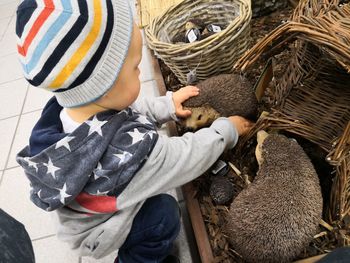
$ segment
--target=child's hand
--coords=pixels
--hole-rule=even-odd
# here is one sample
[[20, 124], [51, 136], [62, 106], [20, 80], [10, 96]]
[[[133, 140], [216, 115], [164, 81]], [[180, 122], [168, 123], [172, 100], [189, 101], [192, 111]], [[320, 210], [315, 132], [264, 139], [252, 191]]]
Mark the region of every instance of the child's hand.
[[176, 116], [182, 118], [186, 118], [190, 116], [191, 115], [191, 111], [189, 110], [184, 110], [182, 104], [185, 101], [191, 97], [196, 96], [199, 94], [199, 90], [197, 87], [193, 86], [187, 86], [182, 88], [181, 88], [177, 91], [173, 93], [173, 100], [175, 108], [175, 112]]
[[254, 123], [240, 116], [231, 116], [227, 118], [235, 125], [235, 126], [238, 132], [239, 136], [243, 135], [248, 133], [252, 127]]

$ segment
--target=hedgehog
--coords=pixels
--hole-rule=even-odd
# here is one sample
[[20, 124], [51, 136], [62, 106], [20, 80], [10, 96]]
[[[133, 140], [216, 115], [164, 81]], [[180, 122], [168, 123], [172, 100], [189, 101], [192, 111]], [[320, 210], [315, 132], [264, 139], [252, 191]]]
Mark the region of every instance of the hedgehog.
[[258, 109], [258, 103], [251, 84], [246, 78], [237, 74], [221, 74], [200, 82], [197, 85], [200, 91], [199, 95], [195, 97], [192, 97], [183, 103], [184, 109], [190, 109], [192, 112], [191, 116], [181, 121], [179, 125], [183, 126], [186, 130], [194, 131], [200, 128], [208, 126], [217, 118], [221, 116], [226, 117], [237, 115], [253, 120], [256, 118]]
[[235, 250], [248, 262], [289, 262], [298, 256], [309, 243], [317, 233], [322, 214], [323, 203], [320, 185], [318, 176], [310, 160], [297, 141], [280, 134], [268, 134], [264, 131], [259, 131], [256, 152], [259, 169], [254, 181], [235, 198], [230, 207], [227, 223], [224, 227], [224, 231], [228, 236]]

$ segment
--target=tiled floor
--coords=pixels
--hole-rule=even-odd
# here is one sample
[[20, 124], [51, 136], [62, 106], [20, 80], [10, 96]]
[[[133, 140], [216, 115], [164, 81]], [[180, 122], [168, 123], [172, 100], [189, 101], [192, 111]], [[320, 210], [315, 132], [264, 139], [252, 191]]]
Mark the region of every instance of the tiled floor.
[[[52, 215], [37, 208], [29, 201], [29, 184], [22, 170], [15, 161], [15, 156], [18, 151], [27, 144], [31, 130], [40, 115], [41, 110], [52, 94], [29, 86], [23, 77], [16, 54], [15, 17], [15, 12], [18, 0], [0, 0], [0, 128], [0, 140], [2, 144], [0, 148], [0, 207], [24, 224], [32, 240], [37, 263], [99, 263], [113, 262], [115, 254], [97, 261], [89, 258], [81, 258], [65, 244], [56, 239]], [[142, 72], [140, 78], [142, 82], [141, 96], [158, 96], [158, 90], [153, 79], [150, 52], [144, 44], [143, 51], [143, 57], [140, 67]], [[196, 258], [196, 255], [191, 255], [189, 247], [195, 245], [191, 237], [189, 228], [183, 228], [177, 241], [177, 247], [182, 263], [198, 262], [190, 258]], [[185, 225], [188, 225], [188, 217], [182, 196], [175, 191], [171, 193], [177, 197], [182, 208]]]

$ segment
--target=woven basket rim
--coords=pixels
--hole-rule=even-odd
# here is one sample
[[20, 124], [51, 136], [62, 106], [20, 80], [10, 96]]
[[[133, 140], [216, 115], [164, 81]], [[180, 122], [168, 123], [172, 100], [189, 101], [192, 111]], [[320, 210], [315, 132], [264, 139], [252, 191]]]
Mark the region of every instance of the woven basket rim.
[[[282, 42], [287, 43], [300, 43], [300, 41], [309, 42], [317, 44], [334, 58], [345, 69], [350, 73], [350, 53], [348, 43], [350, 41], [349, 26], [350, 18], [345, 16], [350, 14], [350, 3], [344, 4], [342, 8], [335, 8], [310, 17], [303, 13], [309, 1], [306, 0], [301, 2], [295, 10], [291, 19], [285, 23], [278, 26], [246, 52], [237, 62], [234, 67], [238, 70], [245, 71], [255, 63], [259, 57], [264, 57], [267, 53], [276, 54], [281, 51], [280, 47]], [[326, 0], [328, 6], [336, 5], [337, 0]], [[339, 32], [332, 34], [337, 29], [331, 26], [338, 24], [338, 28]], [[314, 5], [317, 1], [311, 1]], [[333, 15], [332, 19], [328, 16]], [[338, 19], [337, 23], [333, 22]], [[339, 17], [334, 16], [339, 15]]]
[[[156, 36], [155, 32], [152, 32], [151, 28], [154, 27], [162, 21], [169, 17], [168, 15], [173, 14], [173, 12], [181, 6], [185, 4], [193, 4], [193, 0], [185, 0], [175, 5], [170, 7], [150, 22], [145, 29], [148, 40], [153, 42], [149, 44], [156, 46], [161, 45], [165, 48], [171, 48], [174, 53], [178, 52], [182, 52], [189, 48], [193, 48], [200, 47], [203, 45], [209, 45], [214, 42], [219, 41], [223, 38], [227, 36], [227, 32], [234, 30], [239, 26], [243, 24], [242, 28], [243, 27], [247, 27], [249, 25], [252, 14], [251, 9], [251, 0], [234, 0], [240, 3], [239, 6], [242, 13], [229, 23], [229, 25], [223, 30], [204, 39], [200, 41], [196, 41], [192, 43], [172, 43], [160, 41]], [[219, 2], [233, 2], [233, 0], [216, 0]], [[241, 7], [246, 5], [248, 8], [247, 10]], [[203, 0], [194, 0], [200, 2]], [[241, 19], [245, 17], [247, 19]], [[237, 31], [235, 35], [239, 33]]]

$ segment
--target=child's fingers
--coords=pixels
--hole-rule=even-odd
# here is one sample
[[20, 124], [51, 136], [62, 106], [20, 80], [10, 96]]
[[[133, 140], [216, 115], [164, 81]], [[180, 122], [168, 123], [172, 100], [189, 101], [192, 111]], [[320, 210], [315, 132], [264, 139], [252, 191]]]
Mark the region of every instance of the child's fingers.
[[187, 86], [183, 88], [186, 89], [190, 89], [195, 90], [199, 90], [199, 88], [195, 86]]
[[254, 123], [248, 120], [246, 120], [245, 123], [245, 125], [250, 127], [254, 125]]
[[187, 86], [180, 89], [180, 90], [185, 93], [190, 92], [199, 92], [199, 88], [195, 86]]
[[244, 133], [248, 133], [252, 128], [254, 124], [254, 123], [250, 121], [246, 121], [244, 124]]
[[254, 123], [252, 122], [248, 122], [248, 124], [247, 125], [249, 129], [253, 127], [254, 125]]
[[181, 94], [178, 94], [181, 96], [179, 96], [182, 101], [186, 100], [191, 97], [196, 96], [199, 94], [199, 89], [197, 87], [193, 86], [188, 86], [181, 89]]
[[197, 96], [199, 93], [199, 91], [194, 90], [189, 92], [188, 91], [186, 99], [190, 98], [191, 97]]
[[195, 86], [187, 86], [187, 89], [189, 93], [194, 94], [198, 94], [199, 92], [199, 88]]
[[192, 113], [191, 111], [187, 109], [187, 110], [182, 109], [178, 109], [177, 116], [180, 117], [185, 118], [189, 117]]

